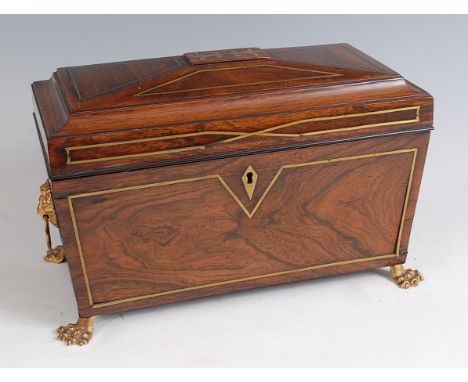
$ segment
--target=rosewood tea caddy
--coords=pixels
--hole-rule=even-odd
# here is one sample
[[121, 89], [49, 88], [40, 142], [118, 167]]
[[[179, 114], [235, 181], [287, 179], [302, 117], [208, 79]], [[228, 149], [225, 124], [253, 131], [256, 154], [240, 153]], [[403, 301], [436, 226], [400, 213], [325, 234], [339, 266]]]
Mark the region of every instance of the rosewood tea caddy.
[[[423, 279], [419, 271], [403, 268], [433, 119], [433, 97], [389, 68], [347, 44], [263, 50], [254, 48], [189, 53], [179, 56], [105, 64], [60, 68], [47, 81], [33, 82], [34, 116], [48, 172], [48, 180], [41, 186], [38, 210], [44, 221], [48, 249], [45, 259], [53, 263], [68, 262], [78, 307], [78, 322], [58, 328], [59, 338], [69, 344], [85, 345], [92, 338], [94, 316], [241, 290], [387, 266], [395, 283], [403, 288], [417, 285]], [[53, 248], [48, 224], [58, 226], [63, 245]]]

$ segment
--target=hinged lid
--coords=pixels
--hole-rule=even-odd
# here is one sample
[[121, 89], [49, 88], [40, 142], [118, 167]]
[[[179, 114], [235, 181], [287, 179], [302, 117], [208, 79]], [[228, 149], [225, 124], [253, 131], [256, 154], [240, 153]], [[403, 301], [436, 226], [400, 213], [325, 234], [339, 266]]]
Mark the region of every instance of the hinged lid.
[[50, 174], [53, 179], [167, 164], [245, 153], [255, 150], [269, 150], [295, 145], [430, 125], [432, 121], [432, 100], [430, 95], [405, 80], [395, 72], [346, 44], [264, 50], [257, 48], [236, 49], [190, 53], [180, 56], [64, 68], [59, 68], [48, 81], [34, 82], [33, 87], [36, 110], [36, 118], [48, 161]]

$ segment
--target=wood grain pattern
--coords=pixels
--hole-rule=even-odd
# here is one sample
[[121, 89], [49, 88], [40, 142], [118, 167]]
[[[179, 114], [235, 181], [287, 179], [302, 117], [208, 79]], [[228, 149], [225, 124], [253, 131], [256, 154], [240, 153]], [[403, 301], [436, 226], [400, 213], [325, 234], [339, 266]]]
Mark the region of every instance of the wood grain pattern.
[[271, 59], [270, 55], [264, 50], [255, 47], [253, 48], [232, 49], [212, 51], [195, 52], [185, 53], [184, 56], [192, 65], [203, 65], [221, 62], [246, 61], [253, 60], [262, 60]]
[[[182, 56], [58, 69], [49, 81], [35, 82], [33, 88], [37, 112], [40, 116], [37, 128], [44, 141], [44, 149], [48, 152], [49, 174], [52, 179], [60, 179], [153, 166], [162, 166], [188, 161], [197, 161], [203, 157], [233, 154], [242, 150], [270, 149], [295, 144], [310, 144], [315, 142], [352, 136], [367, 135], [412, 129], [417, 126], [432, 126], [432, 96], [403, 79], [397, 73], [346, 44], [324, 46], [265, 50], [270, 58], [227, 62], [214, 62], [193, 65]], [[418, 118], [401, 116], [371, 113], [419, 106]], [[243, 142], [230, 141], [231, 135], [258, 133]], [[267, 136], [261, 131], [286, 124], [294, 124]], [[312, 119], [351, 115], [349, 119], [336, 119], [319, 122]], [[342, 129], [368, 125], [365, 132]], [[102, 146], [108, 144], [123, 143], [131, 141], [136, 143]], [[321, 135], [303, 135], [315, 131]], [[361, 120], [353, 115], [363, 115]], [[300, 134], [291, 137], [284, 134]]]
[[[33, 83], [36, 125], [47, 164], [57, 216], [81, 318], [260, 287], [404, 263], [406, 259], [411, 230], [433, 119], [433, 99], [429, 94], [384, 65], [345, 43], [321, 46], [258, 50], [254, 49], [191, 53], [180, 56], [56, 69], [50, 80]], [[256, 185], [248, 185], [248, 170], [256, 172]]]
[[[53, 182], [54, 193], [69, 263], [80, 308], [80, 315], [90, 315], [112, 312], [190, 298], [309, 278], [351, 270], [367, 269], [370, 264], [388, 264], [404, 262], [409, 232], [424, 161], [428, 132], [396, 137], [294, 150], [156, 169]], [[278, 178], [251, 220], [216, 178], [156, 186], [149, 185], [219, 174], [248, 211], [252, 211], [281, 166], [389, 152], [405, 150], [401, 153], [286, 169]], [[280, 275], [274, 273], [344, 261], [346, 262], [394, 254], [413, 155], [405, 149], [418, 150], [400, 248], [403, 255], [363, 262], [345, 264]], [[248, 199], [240, 178], [250, 163], [259, 175], [253, 199]], [[72, 203], [92, 299], [90, 303], [70, 214], [69, 195]], [[171, 291], [272, 273], [272, 276], [172, 293]], [[111, 192], [105, 190], [146, 186], [141, 189]], [[135, 300], [131, 298], [147, 295], [156, 296]], [[91, 193], [97, 194], [80, 197], [72, 195]]]
[[[56, 75], [57, 80], [64, 91], [66, 100], [73, 112], [97, 110], [107, 107], [137, 106], [142, 104], [169, 101], [186, 101], [201, 94], [174, 94], [153, 96], [148, 99], [133, 96], [152, 88], [171, 81], [179, 83], [181, 79], [192, 78], [194, 73], [204, 73], [202, 82], [188, 82], [181, 87], [187, 91], [201, 87], [207, 89], [203, 96], [244, 94], [251, 91], [250, 87], [254, 85], [254, 90], [266, 91], [315, 84], [316, 80], [306, 75], [303, 80], [296, 81], [292, 84], [287, 81], [291, 71], [312, 70], [338, 74], [336, 78], [324, 77], [318, 82], [331, 84], [346, 81], [399, 78], [398, 74], [376, 61], [372, 62], [361, 53], [343, 44], [332, 46], [324, 46], [304, 48], [301, 56], [296, 51], [282, 52], [281, 58], [276, 58], [276, 49], [265, 50], [265, 54], [271, 58], [267, 61], [249, 60], [223, 62], [213, 62], [200, 66], [181, 56], [132, 61], [124, 63], [101, 64], [100, 68], [104, 70], [108, 78], [123, 77], [115, 73], [124, 70], [135, 74], [126, 81], [120, 81], [118, 87], [104, 79], [104, 75], [89, 70], [87, 66], [73, 68], [74, 74], [78, 72], [81, 76], [69, 76], [68, 68], [58, 68]], [[98, 84], [106, 83], [106, 87], [100, 86], [99, 91], [93, 90], [94, 97], [87, 100], [78, 100], [75, 93], [89, 92], [88, 87], [95, 88], [94, 81]], [[263, 68], [263, 64], [271, 65], [272, 74], [264, 76], [262, 69], [255, 78], [256, 68]], [[235, 85], [224, 89], [217, 88], [217, 80], [226, 84]], [[243, 70], [241, 74], [232, 72], [232, 68], [251, 68], [251, 71]], [[276, 82], [285, 72], [284, 82]], [[336, 66], [331, 63], [340, 61], [342, 65]], [[347, 61], [357, 65], [347, 65]]]
[[[302, 142], [302, 138], [315, 136], [320, 139], [323, 134], [332, 133], [360, 133], [370, 128], [400, 125], [415, 125], [419, 124], [420, 105], [406, 107], [349, 114], [344, 114], [297, 119], [282, 123], [267, 127], [263, 125], [260, 129], [255, 129], [259, 122], [247, 125], [243, 128], [233, 128], [231, 123], [218, 124], [220, 130], [206, 130], [200, 131], [200, 126], [187, 133], [167, 135], [161, 135], [134, 140], [119, 141], [115, 140], [85, 145], [71, 146], [66, 148], [68, 154], [67, 165], [98, 162], [104, 160], [115, 160], [163, 154], [168, 151], [181, 150], [190, 151], [194, 149], [203, 150], [203, 153], [198, 152], [197, 155], [201, 155], [208, 149], [208, 153], [214, 148], [223, 150], [230, 142], [242, 140], [246, 141], [260, 137], [266, 139], [277, 136], [287, 142], [288, 138], [294, 142]], [[330, 123], [334, 123], [331, 129]]]
[[[236, 279], [345, 260], [390, 254], [394, 251], [412, 159], [412, 153], [401, 153], [382, 157], [357, 159], [332, 164], [301, 167], [284, 171], [252, 219], [246, 217], [218, 180], [214, 178], [79, 198], [72, 201], [93, 296], [96, 303]], [[260, 161], [254, 164], [260, 179], [264, 177]], [[237, 176], [241, 177], [243, 169], [239, 169]]]

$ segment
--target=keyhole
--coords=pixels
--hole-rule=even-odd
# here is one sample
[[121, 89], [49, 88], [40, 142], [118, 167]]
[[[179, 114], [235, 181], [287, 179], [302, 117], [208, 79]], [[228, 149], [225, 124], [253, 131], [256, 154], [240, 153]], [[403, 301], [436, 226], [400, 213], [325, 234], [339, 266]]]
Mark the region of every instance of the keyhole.
[[256, 172], [250, 164], [243, 174], [241, 179], [246, 191], [248, 196], [251, 201], [252, 199], [255, 187], [257, 182], [258, 176]]

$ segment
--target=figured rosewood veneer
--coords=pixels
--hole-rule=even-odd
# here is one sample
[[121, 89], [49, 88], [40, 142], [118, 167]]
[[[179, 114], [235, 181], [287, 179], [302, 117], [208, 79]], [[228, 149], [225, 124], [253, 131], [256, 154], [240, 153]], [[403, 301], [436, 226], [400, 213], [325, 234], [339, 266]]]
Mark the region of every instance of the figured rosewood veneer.
[[[182, 56], [58, 69], [49, 81], [34, 82], [35, 118], [51, 180], [42, 185], [39, 212], [44, 218], [49, 251], [46, 259], [51, 262], [68, 261], [79, 310], [79, 322], [59, 328], [59, 338], [70, 344], [86, 344], [93, 336], [93, 316], [222, 293], [391, 265], [393, 280], [402, 288], [417, 285], [423, 276], [417, 271], [403, 269], [432, 122], [433, 103], [431, 96], [390, 69], [346, 44], [321, 46], [264, 50], [256, 48], [190, 53]], [[48, 221], [58, 224], [64, 247], [51, 247]]]

